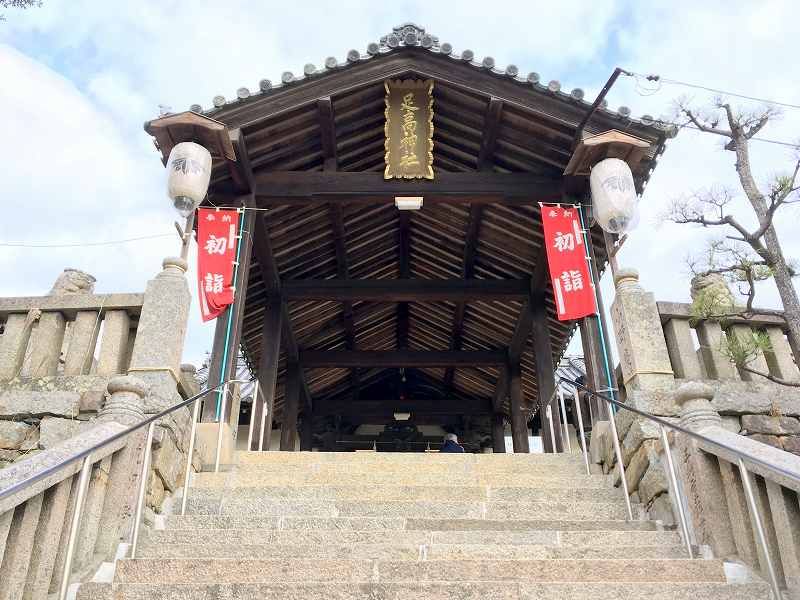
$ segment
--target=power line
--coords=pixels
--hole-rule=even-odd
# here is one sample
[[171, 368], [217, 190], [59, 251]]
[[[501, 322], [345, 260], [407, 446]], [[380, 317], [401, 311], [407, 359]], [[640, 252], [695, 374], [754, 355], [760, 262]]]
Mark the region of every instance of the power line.
[[[783, 141], [757, 137], [754, 137], [749, 139], [751, 141], [755, 141], [783, 146], [793, 148], [800, 148], [800, 144]], [[680, 127], [691, 129], [702, 132], [703, 130], [696, 126], [688, 124], [685, 124]]]
[[0, 242], [0, 247], [13, 247], [36, 248], [64, 248], [85, 247], [104, 246], [115, 245], [139, 241], [168, 237], [174, 237], [174, 233], [168, 234], [160, 234], [123, 239], [98, 242], [87, 242], [73, 243], [53, 244], [14, 242]]
[[[656, 74], [647, 75], [630, 71], [627, 72], [637, 78], [643, 78], [649, 81], [659, 83], [664, 83], [698, 89], [710, 92], [749, 100], [789, 108], [800, 109], [800, 105], [751, 96], [723, 90], [662, 77]], [[658, 91], [660, 87], [647, 90], [653, 92]]]

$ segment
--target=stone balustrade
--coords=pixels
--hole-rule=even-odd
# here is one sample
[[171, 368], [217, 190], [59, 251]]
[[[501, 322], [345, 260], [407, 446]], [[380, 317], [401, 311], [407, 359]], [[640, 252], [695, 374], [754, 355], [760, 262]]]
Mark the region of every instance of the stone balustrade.
[[[639, 284], [637, 272], [622, 268], [615, 276], [616, 294], [611, 310], [620, 359], [617, 371], [621, 399], [628, 405], [706, 436], [707, 442], [681, 434], [670, 434], [681, 472], [682, 495], [671, 489], [665, 468], [666, 460], [657, 423], [621, 408], [615, 415], [627, 485], [632, 501], [643, 504], [651, 518], [659, 519], [668, 527], [677, 526], [675, 503], [677, 497], [685, 497], [694, 543], [710, 545], [717, 556], [737, 560], [766, 575], [765, 558], [756, 543], [752, 515], [747, 507], [737, 453], [725, 450], [726, 446], [780, 468], [770, 469], [755, 461], [746, 461], [768, 538], [770, 556], [777, 567], [780, 584], [797, 595], [800, 578], [800, 534], [800, 507], [797, 494], [800, 482], [800, 388], [783, 385], [735, 366], [726, 343], [735, 338], [751, 337], [756, 330], [770, 339], [770, 347], [752, 357], [749, 368], [785, 381], [800, 381], [800, 372], [785, 335], [786, 323], [777, 312], [751, 318], [735, 315], [719, 320], [694, 318], [690, 304], [659, 302]], [[608, 423], [596, 423], [591, 440], [591, 460], [606, 473], [616, 473], [616, 486], [622, 483]], [[731, 296], [722, 282], [714, 280], [716, 293]], [[798, 477], [784, 477], [782, 470]]]
[[[65, 270], [48, 295], [35, 297], [0, 298], [0, 425], [0, 468], [15, 463], [87, 430], [97, 417], [105, 399], [108, 382], [119, 374], [133, 373], [146, 383], [143, 414], [153, 414], [199, 392], [194, 366], [180, 364], [190, 301], [185, 275], [186, 263], [180, 259], [166, 259], [161, 272], [148, 283], [145, 293], [97, 295], [93, 293], [94, 277], [71, 269]], [[165, 499], [179, 487], [190, 424], [189, 410], [183, 410], [172, 414], [156, 428], [152, 477], [148, 488], [148, 507], [159, 512]]]
[[48, 473], [45, 477], [0, 499], [0, 587], [1, 600], [22, 598], [43, 599], [59, 591], [62, 581], [69, 535], [75, 512], [83, 460], [65, 461], [104, 443], [89, 456], [90, 470], [77, 532], [74, 559], [69, 576], [73, 581], [85, 581], [101, 563], [113, 557], [121, 540], [127, 536], [133, 510], [134, 492], [144, 443], [143, 430], [109, 443], [110, 439], [144, 418], [145, 385], [134, 377], [122, 376], [112, 379], [108, 385], [109, 399], [96, 419], [81, 433], [0, 470], [0, 492], [25, 483], [33, 475]]
[[701, 439], [678, 433], [674, 439], [682, 477], [683, 496], [690, 519], [694, 543], [709, 546], [716, 556], [744, 563], [769, 581], [767, 558], [759, 542], [755, 515], [748, 504], [742, 472], [738, 464], [742, 454], [758, 460], [743, 459], [752, 488], [759, 518], [764, 530], [768, 553], [776, 573], [779, 585], [796, 598], [800, 591], [800, 457], [732, 432], [723, 426], [722, 418], [713, 406], [714, 387], [693, 381], [680, 387], [676, 396], [680, 409], [680, 426], [701, 435]]

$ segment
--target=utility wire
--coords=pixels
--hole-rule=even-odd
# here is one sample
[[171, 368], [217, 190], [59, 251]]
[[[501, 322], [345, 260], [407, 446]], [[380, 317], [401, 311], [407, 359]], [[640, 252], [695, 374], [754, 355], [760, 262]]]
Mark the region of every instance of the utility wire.
[[64, 248], [83, 247], [106, 246], [167, 237], [174, 237], [174, 233], [168, 234], [160, 234], [130, 238], [119, 240], [114, 240], [99, 242], [87, 242], [75, 243], [53, 244], [31, 243], [19, 242], [0, 242], [0, 247], [13, 247], [36, 248]]
[[[710, 92], [759, 102], [789, 108], [800, 109], [800, 105], [756, 97], [732, 92], [676, 80], [665, 78], [655, 74], [647, 75], [630, 71], [628, 73], [637, 78], [643, 78], [650, 82], [663, 83], [682, 86], [706, 91]], [[648, 89], [647, 91], [656, 91], [661, 88], [660, 87]]]

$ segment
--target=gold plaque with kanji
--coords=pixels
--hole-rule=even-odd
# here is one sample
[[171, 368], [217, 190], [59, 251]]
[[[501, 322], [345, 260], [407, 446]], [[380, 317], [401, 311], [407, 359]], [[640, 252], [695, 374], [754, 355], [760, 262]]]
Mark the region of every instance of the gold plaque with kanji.
[[385, 179], [398, 178], [412, 179], [417, 178], [433, 179], [433, 80], [391, 80], [385, 82]]

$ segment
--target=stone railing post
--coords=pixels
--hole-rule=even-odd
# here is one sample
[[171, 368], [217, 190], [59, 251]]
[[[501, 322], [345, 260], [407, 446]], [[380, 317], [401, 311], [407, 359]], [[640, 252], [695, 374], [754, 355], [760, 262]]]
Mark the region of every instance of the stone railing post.
[[656, 302], [653, 294], [644, 290], [638, 283], [638, 273], [632, 269], [620, 269], [615, 278], [616, 294], [611, 310], [612, 319], [616, 335], [624, 384], [628, 390], [665, 390], [674, 385], [674, 376]]
[[166, 258], [163, 262], [163, 270], [147, 284], [144, 301], [134, 344], [129, 371], [145, 382], [149, 389], [148, 400], [154, 404], [146, 408], [153, 411], [166, 408], [178, 401], [177, 386], [180, 379], [180, 366], [187, 325], [191, 297], [185, 276], [189, 265], [185, 260], [178, 258]]
[[[97, 553], [108, 559], [112, 557], [122, 537], [126, 535], [134, 511], [135, 493], [146, 433], [146, 429], [142, 428], [139, 432], [130, 436], [126, 445], [112, 457], [104, 506], [98, 527], [98, 535], [95, 547]], [[112, 378], [108, 385], [108, 397], [100, 412], [98, 421], [113, 421], [128, 426], [141, 422], [144, 418], [144, 399], [147, 391], [144, 381], [132, 376], [120, 376]]]
[[[679, 464], [687, 511], [697, 544], [708, 544], [713, 550], [715, 556], [722, 558], [736, 555], [736, 546], [732, 531], [725, 486], [720, 471], [720, 463], [716, 457], [701, 450], [694, 441], [684, 434], [678, 434], [675, 438], [677, 460]], [[682, 384], [674, 395], [680, 411], [680, 425], [686, 429], [699, 433], [710, 428], [721, 427], [721, 418], [711, 404], [714, 394], [713, 388], [701, 382], [694, 381]]]

